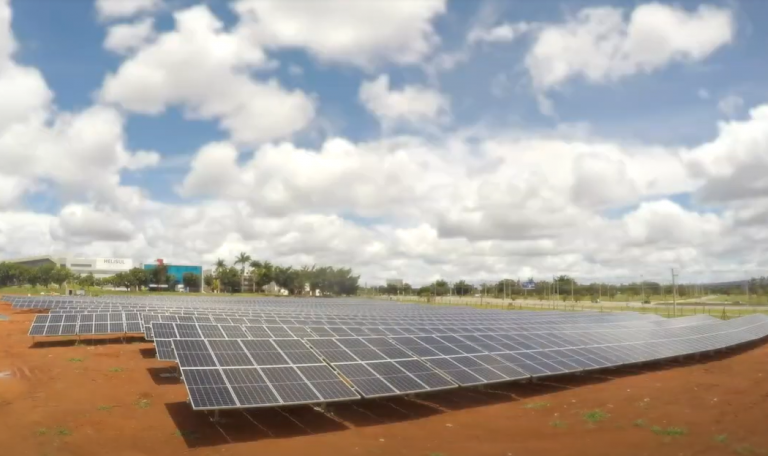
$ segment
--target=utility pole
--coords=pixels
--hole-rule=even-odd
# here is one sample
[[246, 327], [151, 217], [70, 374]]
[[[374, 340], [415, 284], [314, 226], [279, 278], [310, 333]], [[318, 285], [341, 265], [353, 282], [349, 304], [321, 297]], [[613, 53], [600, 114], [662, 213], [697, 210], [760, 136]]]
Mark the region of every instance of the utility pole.
[[574, 280], [575, 279], [571, 278], [571, 301], [574, 302]]
[[642, 299], [642, 303], [645, 303], [646, 299], [645, 300], [644, 287], [644, 277], [645, 276], [641, 275], [641, 289]]
[[673, 312], [676, 317], [676, 279], [677, 275], [675, 272], [674, 268], [671, 268], [672, 281], [672, 285], [673, 307]]

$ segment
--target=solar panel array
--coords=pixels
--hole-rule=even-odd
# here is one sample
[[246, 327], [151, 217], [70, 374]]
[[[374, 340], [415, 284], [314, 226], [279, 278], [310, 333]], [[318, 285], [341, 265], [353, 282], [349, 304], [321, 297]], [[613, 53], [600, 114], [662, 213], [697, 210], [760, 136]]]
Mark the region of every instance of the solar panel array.
[[143, 332], [143, 325], [140, 314], [135, 312], [112, 312], [108, 313], [57, 314], [37, 315], [29, 331], [28, 336], [61, 336], [84, 335], [120, 334], [134, 333], [139, 334]]
[[155, 342], [158, 359], [177, 362], [194, 409], [219, 409], [274, 406], [403, 395], [568, 373], [662, 359], [728, 347], [768, 336], [768, 317], [758, 314], [724, 322], [704, 315], [672, 319], [630, 312], [612, 313], [588, 312], [575, 313], [484, 310], [461, 307], [439, 307], [355, 299], [274, 299], [111, 296], [93, 299], [23, 297], [3, 298], [22, 308], [51, 308], [50, 314], [37, 316], [29, 335], [59, 335], [78, 334], [83, 323], [86, 334], [101, 323], [125, 325]]

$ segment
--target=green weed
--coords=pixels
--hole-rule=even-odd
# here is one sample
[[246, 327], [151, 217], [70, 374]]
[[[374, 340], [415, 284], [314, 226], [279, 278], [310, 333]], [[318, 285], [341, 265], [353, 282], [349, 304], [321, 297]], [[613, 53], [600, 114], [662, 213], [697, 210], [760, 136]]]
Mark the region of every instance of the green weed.
[[659, 435], [674, 437], [675, 436], [682, 436], [687, 434], [687, 429], [683, 428], [676, 427], [672, 427], [662, 428], [654, 425], [651, 429], [654, 434]]
[[192, 430], [188, 431], [177, 430], [174, 434], [175, 436], [180, 437], [191, 439], [194, 439], [198, 437], [198, 433], [197, 432]]
[[83, 362], [83, 358], [71, 358], [67, 361], [72, 362]]
[[532, 403], [529, 403], [525, 405], [524, 404], [524, 408], [529, 409], [542, 409], [550, 406], [550, 403], [546, 402], [536, 402]]
[[112, 409], [114, 407], [111, 405], [101, 405], [97, 407], [98, 410], [103, 411], [107, 411]]
[[563, 421], [557, 420], [555, 420], [551, 422], [550, 425], [551, 426], [555, 428], [561, 428], [559, 429], [565, 428], [567, 427], [567, 423]]
[[583, 414], [583, 418], [590, 423], [594, 423], [602, 421], [608, 418], [609, 414], [601, 410], [597, 409], [595, 410], [586, 412]]
[[123, 372], [123, 369], [119, 367], [112, 367], [114, 368], [110, 368], [109, 371], [112, 372], [116, 373]]
[[633, 422], [633, 426], [638, 427], [642, 427], [640, 428], [646, 427], [646, 423], [644, 420], [640, 419], [637, 420]]
[[72, 432], [66, 428], [60, 427], [61, 428], [57, 428], [56, 433], [57, 435], [62, 436], [71, 436], [72, 434]]
[[728, 438], [726, 434], [721, 434], [723, 435], [716, 435], [714, 438], [715, 441], [722, 444], [726, 443]]
[[48, 431], [46, 428], [40, 428], [36, 430], [36, 435], [41, 436], [47, 435]]
[[151, 403], [151, 401], [147, 399], [138, 399], [135, 404], [138, 408], [142, 409], [146, 409], [150, 407]]

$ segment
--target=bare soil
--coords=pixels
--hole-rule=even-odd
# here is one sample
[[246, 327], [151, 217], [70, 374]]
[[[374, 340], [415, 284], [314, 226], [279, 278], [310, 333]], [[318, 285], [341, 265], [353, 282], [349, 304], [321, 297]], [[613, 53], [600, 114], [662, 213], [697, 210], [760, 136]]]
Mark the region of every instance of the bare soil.
[[123, 456], [154, 455], [315, 455], [447, 456], [594, 455], [768, 455], [768, 346], [759, 345], [693, 360], [612, 369], [584, 375], [555, 377], [533, 383], [498, 384], [486, 389], [462, 389], [417, 397], [353, 402], [334, 406], [328, 414], [309, 407], [222, 412], [222, 422], [212, 423], [210, 414], [191, 411], [183, 385], [175, 378], [162, 375], [172, 372], [172, 364], [155, 360], [153, 345], [140, 339], [124, 342], [119, 339], [55, 340], [36, 338], [36, 344], [26, 335], [34, 315], [0, 303], [0, 313], [10, 316], [8, 321], [0, 321], [0, 455], [46, 456], [95, 455]]

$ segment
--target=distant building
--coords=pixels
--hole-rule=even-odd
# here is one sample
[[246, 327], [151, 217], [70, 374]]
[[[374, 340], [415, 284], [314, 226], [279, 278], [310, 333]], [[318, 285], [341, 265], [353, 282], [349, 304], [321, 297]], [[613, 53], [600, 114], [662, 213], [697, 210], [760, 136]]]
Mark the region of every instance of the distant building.
[[391, 279], [386, 279], [385, 283], [387, 287], [388, 286], [392, 285], [398, 288], [402, 288], [404, 284], [404, 280], [402, 279], [393, 278]]
[[56, 266], [65, 266], [73, 272], [79, 274], [85, 275], [90, 274], [97, 278], [103, 278], [112, 276], [118, 273], [127, 271], [134, 267], [133, 259], [125, 258], [89, 258], [75, 257], [66, 254], [64, 255], [46, 255], [4, 260], [5, 261], [31, 267], [37, 267], [49, 264]]
[[273, 281], [263, 287], [262, 286], [262, 291], [267, 294], [280, 295], [289, 295], [288, 290], [279, 286]]
[[[158, 264], [163, 264], [166, 268], [168, 275], [173, 275], [180, 284], [185, 273], [192, 273], [198, 276], [200, 282], [199, 287], [201, 291], [204, 285], [203, 278], [203, 267], [196, 265], [178, 265], [165, 263], [158, 259], [158, 263], [142, 264], [143, 269], [150, 271], [158, 266]], [[159, 284], [154, 284], [150, 283], [150, 288], [157, 288]], [[160, 285], [159, 288], [166, 288], [168, 285]]]

